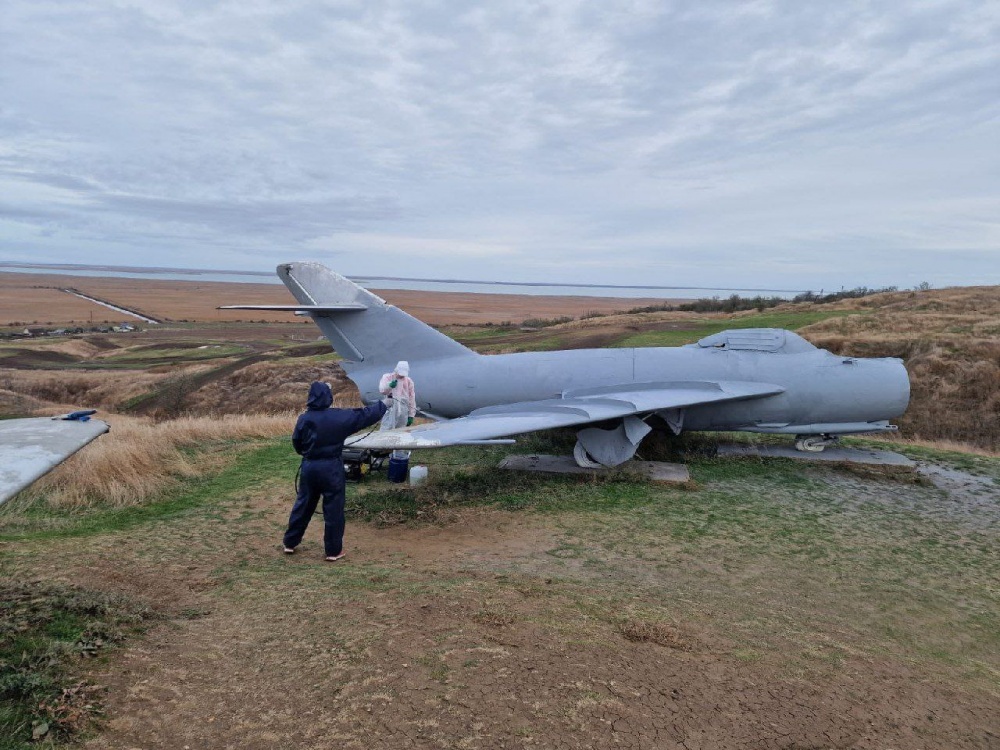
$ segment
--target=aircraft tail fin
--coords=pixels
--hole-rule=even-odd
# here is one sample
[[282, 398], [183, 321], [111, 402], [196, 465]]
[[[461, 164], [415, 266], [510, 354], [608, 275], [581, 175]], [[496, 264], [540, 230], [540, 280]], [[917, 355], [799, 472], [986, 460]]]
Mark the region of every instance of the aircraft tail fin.
[[433, 358], [460, 356], [479, 356], [471, 350], [340, 275], [317, 263], [298, 262], [279, 265], [276, 273], [300, 304], [300, 311], [312, 318], [348, 366], [353, 363], [382, 367], [388, 371], [400, 360], [418, 362]]

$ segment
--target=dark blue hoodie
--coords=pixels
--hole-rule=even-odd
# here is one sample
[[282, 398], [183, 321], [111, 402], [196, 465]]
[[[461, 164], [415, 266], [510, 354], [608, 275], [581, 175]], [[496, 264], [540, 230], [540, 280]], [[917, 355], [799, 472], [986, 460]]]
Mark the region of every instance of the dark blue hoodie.
[[307, 404], [307, 410], [298, 419], [292, 438], [294, 449], [306, 460], [331, 460], [340, 458], [345, 439], [354, 433], [379, 421], [388, 408], [380, 401], [366, 407], [357, 409], [346, 409], [330, 408], [333, 399], [330, 387], [325, 383], [316, 381], [311, 384]]

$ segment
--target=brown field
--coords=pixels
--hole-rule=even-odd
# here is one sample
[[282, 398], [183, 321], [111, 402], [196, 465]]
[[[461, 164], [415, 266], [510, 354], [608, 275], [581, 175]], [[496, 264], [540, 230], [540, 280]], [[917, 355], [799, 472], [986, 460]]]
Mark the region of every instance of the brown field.
[[13, 285], [0, 278], [0, 325], [60, 325], [72, 323], [85, 324], [97, 324], [108, 321], [118, 321], [124, 316], [114, 311], [52, 288]]
[[[0, 273], [0, 294], [12, 301], [0, 304], [0, 325], [36, 321], [60, 324], [87, 322], [92, 311], [94, 320], [118, 320], [127, 316], [57, 291], [55, 287], [72, 287], [85, 294], [159, 320], [208, 322], [262, 321], [267, 322], [286, 322], [296, 320], [288, 313], [269, 313], [246, 311], [219, 311], [215, 307], [236, 304], [294, 304], [295, 300], [282, 285], [266, 284], [81, 277], [62, 275]], [[660, 303], [663, 299], [626, 299], [597, 297], [427, 292], [404, 290], [372, 290], [389, 302], [405, 310], [415, 317], [434, 325], [469, 324], [510, 321], [517, 322], [532, 318], [576, 317], [591, 312], [605, 313]], [[75, 301], [72, 306], [61, 301], [61, 297]]]

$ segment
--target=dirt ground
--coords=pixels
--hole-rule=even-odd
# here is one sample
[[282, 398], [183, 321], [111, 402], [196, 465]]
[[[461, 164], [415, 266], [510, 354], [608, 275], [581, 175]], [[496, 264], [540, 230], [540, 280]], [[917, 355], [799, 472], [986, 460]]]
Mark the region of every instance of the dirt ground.
[[[219, 311], [218, 306], [240, 304], [294, 304], [295, 300], [283, 285], [268, 284], [87, 277], [81, 276], [0, 272], [0, 325], [29, 321], [84, 324], [92, 316], [95, 321], [128, 319], [128, 316], [59, 291], [58, 287], [72, 287], [87, 295], [160, 320], [203, 322], [262, 321], [283, 322], [293, 320], [291, 314], [253, 311]], [[663, 299], [627, 299], [580, 296], [550, 296], [435, 292], [373, 289], [375, 293], [419, 319], [432, 325], [477, 324], [508, 321], [519, 322], [532, 318], [578, 317], [589, 312], [606, 313], [661, 303]]]
[[[814, 626], [805, 619], [777, 637], [778, 650], [762, 657], [745, 651], [708, 589], [693, 594], [688, 576], [704, 562], [682, 561], [663, 543], [673, 571], [656, 564], [657, 558], [610, 552], [597, 566], [573, 551], [594, 519], [471, 508], [457, 511], [437, 525], [381, 528], [359, 522], [348, 525], [348, 557], [337, 565], [323, 562], [318, 518], [295, 556], [282, 556], [278, 544], [289, 500], [285, 483], [275, 480], [218, 507], [122, 533], [31, 546], [14, 552], [33, 574], [129, 594], [155, 605], [161, 618], [149, 632], [93, 671], [92, 679], [106, 687], [106, 724], [86, 746], [98, 749], [209, 748], [579, 748], [1000, 748], [996, 697], [889, 654], [848, 646], [837, 660], [819, 659], [806, 665], [785, 661], [779, 652], [800, 650], [797, 638]], [[898, 487], [851, 474], [832, 480], [860, 506], [875, 499], [890, 505]], [[851, 639], [843, 624], [831, 621], [810, 636], [820, 644]], [[745, 575], [712, 579], [738, 596], [754, 595]], [[810, 611], [806, 591], [802, 602], [782, 601], [775, 616]], [[830, 482], [831, 472], [818, 469], [814, 481]], [[996, 494], [984, 512], [996, 520]], [[917, 492], [924, 502], [938, 495], [926, 488]], [[646, 546], [641, 534], [630, 545]]]

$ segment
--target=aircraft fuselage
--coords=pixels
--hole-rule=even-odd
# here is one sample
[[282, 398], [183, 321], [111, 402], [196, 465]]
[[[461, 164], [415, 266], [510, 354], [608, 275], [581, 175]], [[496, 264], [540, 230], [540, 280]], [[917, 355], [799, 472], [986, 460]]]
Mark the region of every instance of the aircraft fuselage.
[[[570, 350], [489, 355], [452, 362], [447, 358], [425, 362], [413, 368], [419, 410], [453, 419], [485, 406], [560, 398], [564, 392], [615, 384], [690, 381], [745, 381], [774, 384], [785, 388], [783, 393], [750, 400], [690, 407], [686, 411], [683, 428], [697, 430], [741, 430], [763, 426], [762, 431], [788, 431], [775, 426], [822, 426], [882, 422], [903, 414], [909, 399], [909, 382], [903, 363], [897, 359], [853, 359], [815, 348], [799, 353], [732, 350], [683, 346], [679, 347]], [[378, 382], [381, 372], [357, 363], [344, 366], [367, 403], [379, 398]]]

